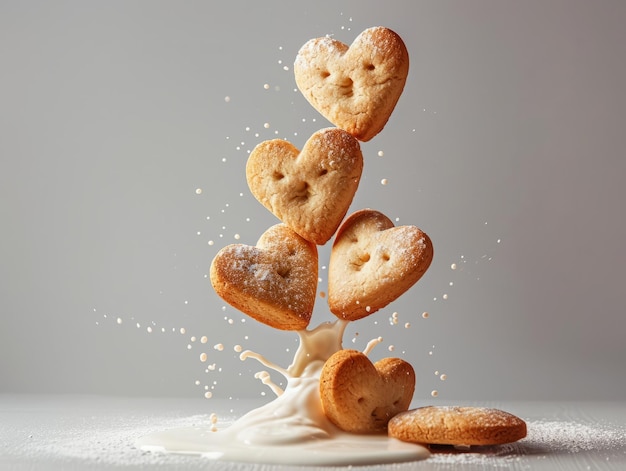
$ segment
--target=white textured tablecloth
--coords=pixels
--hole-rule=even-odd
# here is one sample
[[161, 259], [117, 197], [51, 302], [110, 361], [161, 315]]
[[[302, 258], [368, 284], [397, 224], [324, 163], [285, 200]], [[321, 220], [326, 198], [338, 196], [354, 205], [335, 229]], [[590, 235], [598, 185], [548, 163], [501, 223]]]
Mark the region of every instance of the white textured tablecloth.
[[[218, 414], [221, 427], [226, 425], [261, 402], [241, 401], [102, 397], [98, 396], [0, 395], [0, 470], [67, 470], [134, 469], [236, 470], [267, 471], [286, 467], [216, 462], [197, 456], [145, 452], [134, 447], [135, 438], [160, 430], [187, 426], [207, 421], [212, 411]], [[382, 466], [371, 466], [358, 469], [435, 470], [531, 469], [536, 470], [626, 470], [626, 403], [570, 402], [566, 403], [530, 402], [478, 404], [505, 409], [523, 418], [528, 423], [528, 438], [514, 444], [476, 449], [465, 452], [448, 449], [436, 451], [425, 461]]]

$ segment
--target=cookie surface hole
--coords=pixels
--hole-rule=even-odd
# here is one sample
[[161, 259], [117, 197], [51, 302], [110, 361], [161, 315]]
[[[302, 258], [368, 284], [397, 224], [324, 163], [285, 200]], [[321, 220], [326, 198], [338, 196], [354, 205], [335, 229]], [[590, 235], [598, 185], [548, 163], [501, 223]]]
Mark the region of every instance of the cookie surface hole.
[[358, 404], [362, 404], [365, 400], [365, 398], [363, 397], [359, 397], [357, 401]]
[[382, 260], [385, 261], [385, 262], [390, 260], [390, 255], [386, 253], [385, 252], [382, 256]]
[[388, 419], [388, 414], [385, 408], [383, 407], [376, 407], [371, 413], [371, 417], [376, 421], [385, 421], [385, 423]]
[[353, 266], [355, 271], [360, 271], [362, 268], [370, 259], [371, 258], [369, 253], [363, 253], [365, 254], [361, 254], [351, 262]]
[[327, 174], [328, 172], [328, 170], [326, 169], [321, 169], [319, 173], [319, 176], [323, 176]]
[[349, 77], [345, 77], [339, 84], [341, 90], [340, 91], [342, 95], [346, 97], [350, 97], [353, 96], [353, 80]]
[[308, 182], [304, 181], [298, 184], [294, 189], [292, 200], [298, 200], [305, 201], [309, 198], [310, 194], [309, 188], [310, 188]]
[[327, 78], [331, 75], [329, 71], [322, 71], [320, 74], [320, 75], [323, 79]]
[[376, 68], [374, 64], [368, 63], [367, 62], [364, 66], [365, 69], [369, 71], [371, 71], [375, 69]]
[[280, 173], [282, 172], [275, 171], [273, 174], [274, 181], [275, 180], [280, 180], [284, 178], [284, 174]]

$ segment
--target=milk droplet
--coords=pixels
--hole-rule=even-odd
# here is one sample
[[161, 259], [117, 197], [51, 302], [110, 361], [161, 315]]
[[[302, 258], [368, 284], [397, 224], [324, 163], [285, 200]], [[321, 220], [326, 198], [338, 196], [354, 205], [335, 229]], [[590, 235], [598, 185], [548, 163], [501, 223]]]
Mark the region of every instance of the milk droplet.
[[200, 361], [202, 362], [206, 362], [208, 358], [208, 357], [206, 353], [201, 353], [200, 356]]
[[116, 323], [117, 321], [118, 326], [120, 323], [121, 325], [123, 321], [122, 320], [120, 317], [118, 317]]
[[263, 85], [263, 87], [266, 91], [267, 90], [270, 88], [269, 83], [268, 85], [267, 83]]
[[215, 345], [214, 346], [213, 348], [218, 351], [223, 351], [224, 349], [224, 345], [220, 343], [219, 343]]
[[384, 155], [384, 153], [381, 149], [379, 152], [378, 150], [378, 155], [379, 157], [383, 157]]
[[197, 188], [195, 191], [196, 194], [198, 195], [202, 194], [202, 190], [201, 188]]
[[408, 321], [407, 323], [405, 323], [404, 327], [407, 329], [411, 327], [411, 325]]
[[230, 102], [231, 98], [229, 96], [225, 96], [224, 100], [226, 101], [224, 102], [228, 102], [226, 103]]
[[445, 374], [441, 374], [440, 377], [441, 380], [444, 381], [447, 379], [447, 375]]
[[457, 268], [457, 267], [456, 263], [452, 263], [450, 267], [452, 270], [456, 270]]
[[183, 326], [182, 329], [181, 327], [179, 331], [180, 333], [181, 334], [185, 334], [186, 332], [186, 330]]
[[208, 340], [207, 336], [202, 336], [200, 340], [200, 341], [202, 344], [206, 344], [208, 341]]
[[267, 122], [265, 123], [263, 124], [265, 125], [263, 125], [265, 129], [269, 129], [270, 128], [270, 124]]
[[210, 399], [212, 396], [212, 392], [210, 391], [206, 391], [208, 392], [205, 392], [204, 396], [206, 399]]
[[388, 350], [388, 351], [393, 352], [395, 350], [395, 346], [393, 345], [389, 345]]
[[431, 393], [432, 398], [433, 397], [437, 397], [438, 396], [438, 392], [437, 390], [433, 390]]
[[241, 345], [235, 345], [233, 348], [235, 352], [239, 353], [242, 352], [243, 349]]
[[422, 313], [422, 318], [426, 319], [427, 318], [429, 317], [429, 313], [425, 311], [425, 312]]
[[388, 184], [388, 180], [387, 178], [383, 178], [381, 181], [382, 186], [383, 185], [387, 185]]
[[443, 294], [442, 298], [445, 300], [449, 299], [448, 298], [448, 294]]

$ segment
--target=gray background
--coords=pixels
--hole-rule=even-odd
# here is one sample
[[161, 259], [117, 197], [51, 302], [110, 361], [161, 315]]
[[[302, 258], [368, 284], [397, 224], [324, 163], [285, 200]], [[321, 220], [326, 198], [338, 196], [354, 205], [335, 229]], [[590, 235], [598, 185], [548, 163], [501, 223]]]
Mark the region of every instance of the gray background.
[[[267, 390], [251, 377], [260, 367], [252, 361], [240, 362], [232, 347], [253, 348], [286, 367], [297, 344], [295, 334], [274, 331], [228, 308], [213, 292], [206, 276], [212, 256], [224, 245], [236, 242], [251, 244], [276, 220], [250, 196], [243, 173], [248, 152], [260, 141], [283, 136], [300, 148], [313, 131], [329, 125], [296, 93], [291, 67], [297, 50], [307, 39], [329, 34], [349, 44], [365, 27], [384, 24], [404, 37], [411, 56], [411, 70], [404, 93], [384, 132], [363, 146], [366, 170], [351, 210], [372, 206], [402, 224], [416, 224], [432, 236], [436, 259], [424, 278], [392, 306], [350, 326], [344, 345], [360, 349], [375, 335], [385, 338], [372, 357], [389, 356], [388, 346], [415, 366], [418, 376], [416, 398], [428, 401], [434, 388], [442, 399], [624, 399], [626, 384], [624, 239], [625, 165], [626, 2], [588, 1], [207, 2], [23, 2], [3, 0], [0, 5], [0, 392], [73, 393], [201, 397], [208, 386], [216, 397], [258, 397]], [[331, 320], [323, 298], [319, 297], [312, 324]], [[320, 265], [328, 261], [328, 245], [320, 249]], [[398, 312], [399, 325], [390, 324], [391, 313]], [[320, 267], [323, 292], [326, 268]]]

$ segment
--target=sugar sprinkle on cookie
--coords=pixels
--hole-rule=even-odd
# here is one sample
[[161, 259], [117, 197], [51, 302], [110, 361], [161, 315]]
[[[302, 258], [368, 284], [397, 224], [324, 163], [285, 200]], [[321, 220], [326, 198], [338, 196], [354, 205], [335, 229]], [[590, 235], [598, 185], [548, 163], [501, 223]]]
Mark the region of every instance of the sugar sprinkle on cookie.
[[400, 413], [390, 420], [388, 430], [390, 436], [404, 441], [423, 444], [440, 445], [477, 446], [497, 445], [514, 442], [525, 437], [527, 432], [526, 423], [518, 417], [510, 413], [495, 408], [462, 406], [427, 406]]

